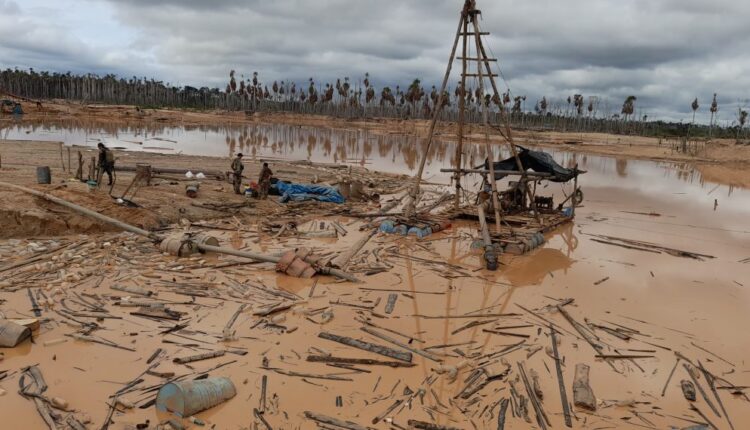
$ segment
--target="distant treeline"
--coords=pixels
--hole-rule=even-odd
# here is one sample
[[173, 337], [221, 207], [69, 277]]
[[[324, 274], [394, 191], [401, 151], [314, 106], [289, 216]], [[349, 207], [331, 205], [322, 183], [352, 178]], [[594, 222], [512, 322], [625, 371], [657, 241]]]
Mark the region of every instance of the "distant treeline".
[[[332, 83], [316, 83], [312, 77], [304, 86], [278, 80], [268, 84], [260, 82], [257, 72], [250, 78], [238, 77], [231, 71], [226, 89], [185, 86], [179, 87], [151, 79], [135, 77], [127, 79], [110, 74], [103, 76], [91, 74], [81, 75], [6, 69], [0, 72], [0, 92], [32, 99], [63, 99], [92, 103], [136, 105], [145, 108], [183, 108], [187, 109], [303, 113], [349, 118], [383, 117], [429, 119], [440, 100], [440, 93], [434, 86], [427, 91], [417, 78], [407, 86], [384, 87], [378, 90], [372, 85], [368, 74], [353, 84], [348, 77]], [[499, 123], [502, 112], [508, 114], [513, 128], [544, 131], [595, 132], [673, 138], [677, 137], [700, 138], [743, 138], [748, 114], [743, 108], [736, 111], [736, 120], [721, 126], [714, 121], [718, 106], [715, 95], [709, 110], [711, 117], [709, 125], [694, 123], [681, 123], [648, 120], [647, 115], [636, 115], [636, 96], [627, 97], [618, 113], [609, 113], [609, 106], [598, 97], [576, 94], [564, 100], [551, 102], [545, 97], [535, 102], [531, 110], [526, 107], [526, 96], [517, 96], [507, 92], [501, 95], [482, 94], [477, 89], [468, 89], [462, 96], [467, 110], [466, 121], [480, 124], [482, 104], [489, 105], [495, 121]], [[441, 121], [457, 121], [461, 92], [457, 86], [443, 94]], [[699, 108], [697, 98], [691, 106], [694, 114]]]

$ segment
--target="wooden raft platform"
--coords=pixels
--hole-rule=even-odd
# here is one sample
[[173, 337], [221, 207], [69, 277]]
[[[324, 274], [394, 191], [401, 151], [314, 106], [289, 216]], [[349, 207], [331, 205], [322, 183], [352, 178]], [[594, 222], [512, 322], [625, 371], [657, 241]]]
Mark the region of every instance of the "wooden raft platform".
[[[554, 230], [567, 223], [572, 222], [573, 218], [563, 215], [561, 211], [549, 211], [541, 214], [542, 224], [537, 221], [534, 216], [525, 214], [510, 214], [502, 217], [501, 233], [497, 233], [494, 228], [494, 212], [490, 210], [487, 216], [487, 223], [491, 225], [490, 231], [492, 236], [497, 239], [509, 239], [517, 236], [528, 237], [537, 233], [543, 234]], [[477, 208], [473, 206], [465, 206], [455, 210], [451, 210], [441, 215], [454, 219], [478, 220]]]

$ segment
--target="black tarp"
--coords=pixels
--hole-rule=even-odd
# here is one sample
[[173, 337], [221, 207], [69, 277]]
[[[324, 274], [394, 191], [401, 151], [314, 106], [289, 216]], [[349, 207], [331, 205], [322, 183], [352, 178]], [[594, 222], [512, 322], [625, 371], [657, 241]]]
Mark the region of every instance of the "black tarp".
[[[516, 145], [521, 163], [525, 171], [529, 169], [538, 173], [548, 173], [552, 176], [544, 179], [554, 182], [567, 182], [575, 178], [579, 172], [577, 169], [568, 169], [558, 164], [551, 155], [545, 152], [537, 151], [533, 151]], [[511, 157], [494, 163], [494, 169], [497, 171], [501, 170], [510, 171], [518, 171], [517, 165], [515, 157]], [[478, 169], [483, 168], [488, 170], [490, 165], [487, 159], [482, 166], [475, 167]], [[498, 180], [502, 179], [508, 175], [496, 173], [494, 178]]]

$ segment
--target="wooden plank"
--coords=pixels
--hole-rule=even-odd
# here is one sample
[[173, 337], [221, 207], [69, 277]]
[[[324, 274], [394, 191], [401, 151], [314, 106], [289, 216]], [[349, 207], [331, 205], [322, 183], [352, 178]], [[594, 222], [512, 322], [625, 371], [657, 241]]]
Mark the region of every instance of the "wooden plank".
[[385, 308], [385, 312], [386, 314], [390, 314], [393, 312], [396, 302], [398, 295], [394, 293], [390, 293], [392, 294], [389, 294]]
[[348, 421], [344, 421], [336, 418], [330, 417], [320, 414], [315, 413], [310, 411], [304, 411], [306, 418], [321, 423], [330, 425], [335, 426], [349, 430], [368, 430], [368, 428], [352, 422]]
[[361, 327], [361, 330], [371, 335], [379, 338], [407, 350], [436, 362], [442, 363], [442, 358], [436, 356], [430, 353], [417, 348], [412, 347], [399, 341], [392, 338], [382, 333], [376, 331], [368, 327]]
[[337, 342], [349, 346], [378, 354], [406, 362], [411, 363], [412, 359], [412, 353], [399, 351], [383, 346], [364, 341], [359, 340], [344, 336], [341, 336], [325, 332], [321, 332], [318, 337]]
[[553, 357], [555, 364], [559, 388], [560, 395], [566, 426], [572, 429], [572, 423], [570, 409], [566, 390], [564, 385], [564, 381], [560, 358], [558, 353], [556, 332], [554, 327], [550, 326], [551, 342], [552, 340]]
[[413, 367], [417, 364], [411, 363], [407, 363], [399, 361], [385, 361], [370, 359], [351, 358], [328, 356], [321, 356], [307, 355], [307, 361], [312, 362], [337, 363], [338, 364], [350, 364], [373, 365], [395, 367]]

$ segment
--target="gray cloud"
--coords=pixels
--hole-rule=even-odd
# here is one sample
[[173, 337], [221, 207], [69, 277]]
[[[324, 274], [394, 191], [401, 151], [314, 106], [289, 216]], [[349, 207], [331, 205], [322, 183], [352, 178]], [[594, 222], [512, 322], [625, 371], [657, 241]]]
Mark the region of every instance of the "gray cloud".
[[[257, 70], [263, 82], [271, 83], [274, 79], [304, 83], [312, 76], [319, 82], [332, 82], [347, 75], [356, 83], [368, 71], [375, 86], [406, 84], [413, 78], [421, 78], [427, 87], [440, 83], [458, 19], [461, 1], [439, 0], [321, 0], [317, 1], [289, 0], [76, 0], [81, 9], [93, 4], [111, 7], [114, 19], [131, 33], [126, 44], [104, 51], [93, 41], [66, 36], [65, 27], [55, 28], [54, 19], [33, 18], [33, 24], [51, 23], [48, 35], [21, 27], [20, 22], [32, 20], [11, 0], [0, 0], [0, 65], [8, 66], [11, 57], [20, 65], [46, 69], [66, 69], [72, 65], [127, 75], [151, 75], [169, 82], [194, 85], [225, 86], [230, 68], [248, 78]], [[701, 102], [700, 118], [706, 117], [713, 92], [719, 93], [722, 120], [732, 121], [734, 106], [750, 97], [750, 60], [744, 51], [750, 33], [746, 21], [750, 13], [750, 2], [681, 0], [646, 1], [570, 0], [563, 2], [517, 2], [509, 0], [480, 0], [482, 30], [491, 32], [485, 43], [500, 60], [501, 68], [514, 94], [528, 95], [527, 108], [543, 96], [560, 102], [573, 93], [599, 97], [601, 112], [617, 113], [626, 95], [638, 95], [637, 109], [653, 118], [689, 119], [691, 101], [697, 96]], [[455, 69], [452, 85], [458, 80]]]

